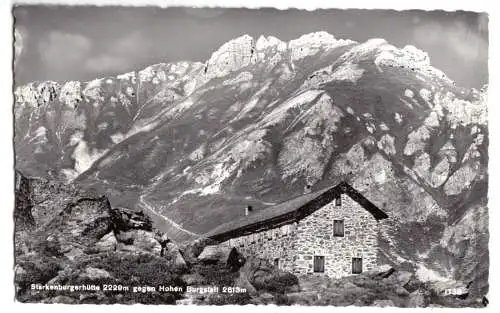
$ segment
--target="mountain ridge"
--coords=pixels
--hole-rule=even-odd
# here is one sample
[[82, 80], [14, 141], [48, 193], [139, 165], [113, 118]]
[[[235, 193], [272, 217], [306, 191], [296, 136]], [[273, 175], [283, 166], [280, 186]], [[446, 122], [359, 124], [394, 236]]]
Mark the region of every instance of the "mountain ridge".
[[[487, 244], [487, 225], [483, 225], [487, 201], [488, 130], [487, 125], [487, 86], [481, 90], [460, 88], [441, 71], [432, 67], [427, 54], [410, 45], [399, 50], [382, 39], [372, 39], [362, 43], [339, 39], [323, 32], [305, 35], [286, 44], [275, 37], [260, 37], [256, 40], [244, 35], [221, 46], [205, 63], [195, 62], [158, 63], [141, 70], [84, 84], [72, 82], [60, 87], [49, 85], [27, 85], [16, 90], [15, 125], [16, 167], [30, 176], [45, 176], [70, 181], [105, 192], [116, 205], [134, 208], [150, 208], [175, 224], [159, 221], [171, 238], [181, 241], [193, 238], [177, 231], [174, 224], [190, 232], [204, 234], [219, 224], [240, 216], [247, 204], [263, 210], [275, 203], [346, 180], [375, 204], [388, 212], [395, 224], [385, 230], [381, 239], [384, 251], [395, 262], [408, 260], [444, 275], [477, 275], [472, 271], [487, 255], [478, 260], [474, 254]], [[464, 219], [482, 226], [467, 238], [463, 237]], [[475, 247], [467, 248], [465, 242], [475, 242]], [[465, 268], [460, 267], [460, 259], [467, 260]], [[439, 243], [451, 241], [453, 245], [446, 247]]]

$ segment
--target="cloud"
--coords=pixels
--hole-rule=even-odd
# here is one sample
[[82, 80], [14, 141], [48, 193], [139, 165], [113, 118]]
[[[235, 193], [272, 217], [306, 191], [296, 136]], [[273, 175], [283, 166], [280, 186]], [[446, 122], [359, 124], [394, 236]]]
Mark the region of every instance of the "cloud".
[[217, 17], [227, 11], [225, 10], [227, 9], [217, 8], [195, 8], [185, 7], [187, 8], [183, 8], [186, 14], [196, 18], [207, 19], [209, 19]]
[[[457, 22], [447, 25], [443, 25], [439, 23], [433, 22], [432, 23], [422, 24], [416, 27], [413, 32], [413, 39], [419, 44], [424, 45], [437, 45], [450, 48], [463, 59], [466, 61], [476, 60], [481, 57], [484, 52], [487, 51], [488, 45], [487, 40], [479, 34], [478, 28], [468, 25], [463, 22]], [[484, 27], [484, 25], [479, 26]]]
[[125, 69], [131, 62], [127, 59], [122, 57], [105, 54], [97, 57], [91, 58], [85, 62], [85, 66], [87, 70], [95, 72], [106, 71], [121, 71]]
[[148, 47], [151, 43], [145, 40], [146, 36], [144, 36], [140, 31], [136, 31], [120, 38], [112, 45], [110, 49], [112, 53], [116, 54], [125, 55], [130, 55], [135, 54], [141, 51], [147, 50]]
[[82, 35], [58, 31], [53, 31], [48, 34], [48, 36], [38, 44], [38, 51], [45, 66], [53, 70], [59, 71], [80, 65], [79, 63], [87, 57], [92, 47], [92, 42], [86, 37]]
[[15, 27], [14, 32], [14, 65], [15, 67], [17, 63], [22, 54], [25, 42], [26, 42], [28, 35], [27, 30], [23, 27]]
[[110, 43], [105, 51], [95, 56], [88, 59], [85, 63], [86, 70], [92, 72], [112, 71], [116, 72], [125, 71], [132, 65], [137, 58], [137, 56], [145, 54], [152, 45], [152, 43], [145, 40], [149, 37], [145, 37], [141, 32], [137, 31], [121, 37]]

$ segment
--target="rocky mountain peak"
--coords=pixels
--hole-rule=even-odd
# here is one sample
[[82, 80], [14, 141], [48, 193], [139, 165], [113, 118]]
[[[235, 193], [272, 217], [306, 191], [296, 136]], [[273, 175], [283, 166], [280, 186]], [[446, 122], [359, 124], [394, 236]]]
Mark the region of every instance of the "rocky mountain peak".
[[219, 49], [215, 51], [207, 62], [207, 67], [205, 71], [206, 75], [211, 78], [224, 76], [231, 72], [239, 69], [248, 65], [256, 59], [251, 57], [253, 57], [255, 50], [255, 43], [253, 38], [247, 34], [231, 40], [223, 44]]
[[279, 51], [285, 51], [287, 46], [287, 43], [282, 41], [279, 39], [273, 36], [269, 36], [265, 37], [264, 35], [261, 35], [258, 39], [256, 43], [256, 47], [257, 51], [260, 51], [265, 50], [271, 48], [275, 48]]

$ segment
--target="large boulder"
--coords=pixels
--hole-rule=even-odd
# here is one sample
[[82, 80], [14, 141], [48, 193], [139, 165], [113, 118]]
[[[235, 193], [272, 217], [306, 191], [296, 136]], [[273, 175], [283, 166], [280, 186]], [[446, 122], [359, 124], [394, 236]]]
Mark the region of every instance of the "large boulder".
[[422, 289], [418, 289], [413, 292], [409, 295], [408, 303], [408, 307], [426, 307], [429, 305], [430, 301], [430, 293], [427, 291]]
[[383, 266], [379, 266], [374, 269], [370, 271], [365, 272], [364, 274], [377, 280], [384, 279], [388, 278], [396, 272], [396, 270], [392, 267], [388, 265], [381, 265]]
[[191, 263], [197, 261], [198, 256], [201, 254], [206, 246], [218, 244], [215, 241], [208, 238], [204, 238], [202, 237], [189, 242], [183, 244], [178, 247], [179, 250], [182, 251], [183, 255], [187, 262]]
[[267, 291], [281, 293], [298, 291], [299, 287], [299, 282], [296, 276], [288, 272], [280, 270], [268, 261], [263, 259], [255, 258], [246, 259], [245, 265], [239, 270], [257, 290], [265, 290]]
[[85, 199], [98, 199], [102, 196], [94, 190], [81, 188], [73, 184], [64, 184], [58, 181], [52, 181], [41, 178], [24, 178], [20, 184], [20, 188], [25, 192], [16, 192], [17, 201], [22, 199], [28, 197], [30, 206], [29, 208], [30, 212], [24, 212], [31, 215], [34, 225], [30, 229], [37, 229], [49, 223], [58, 216], [61, 215], [63, 210], [75, 204], [78, 200]]
[[110, 232], [104, 236], [95, 244], [95, 248], [99, 251], [102, 252], [111, 251], [115, 251], [117, 247], [117, 240], [114, 234], [114, 232]]
[[211, 245], [205, 247], [202, 252], [198, 257], [198, 260], [204, 263], [209, 264], [221, 263], [225, 264], [235, 270], [241, 267], [245, 262], [245, 258], [238, 252], [236, 248], [232, 248], [224, 246], [215, 245]]
[[60, 255], [65, 255], [70, 258], [74, 258], [83, 254], [85, 250], [93, 248], [97, 242], [112, 230], [112, 222], [110, 216], [110, 204], [107, 198], [103, 196], [94, 198], [81, 198], [70, 203], [64, 208], [51, 221], [40, 227], [36, 231], [33, 235], [31, 243], [31, 249], [41, 253], [55, 256]]
[[161, 244], [156, 240], [154, 234], [151, 232], [143, 230], [132, 229], [128, 231], [123, 232], [119, 232], [115, 235], [118, 241], [118, 245], [117, 249], [137, 253], [148, 253], [160, 256], [162, 249]]
[[152, 220], [142, 211], [136, 211], [125, 208], [118, 207], [111, 210], [111, 215], [116, 229], [123, 231], [134, 229], [139, 229], [143, 230], [152, 231]]
[[95, 280], [100, 279], [111, 278], [111, 276], [109, 272], [105, 270], [93, 267], [88, 267], [78, 276], [82, 279], [86, 279]]
[[187, 266], [187, 264], [184, 258], [180, 252], [180, 251], [177, 250], [172, 253], [172, 260], [174, 265], [180, 267]]

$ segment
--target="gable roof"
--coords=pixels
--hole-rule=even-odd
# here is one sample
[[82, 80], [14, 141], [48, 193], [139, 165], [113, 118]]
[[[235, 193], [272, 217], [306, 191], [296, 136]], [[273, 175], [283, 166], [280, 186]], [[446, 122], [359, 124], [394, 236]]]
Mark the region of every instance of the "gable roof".
[[346, 182], [342, 182], [335, 186], [327, 188], [300, 196], [279, 204], [250, 214], [221, 225], [205, 235], [210, 238], [219, 241], [224, 241], [233, 238], [278, 227], [298, 221], [311, 214], [325, 205], [331, 202], [340, 194], [345, 193], [358, 203], [378, 220], [388, 218], [387, 214], [381, 210]]

